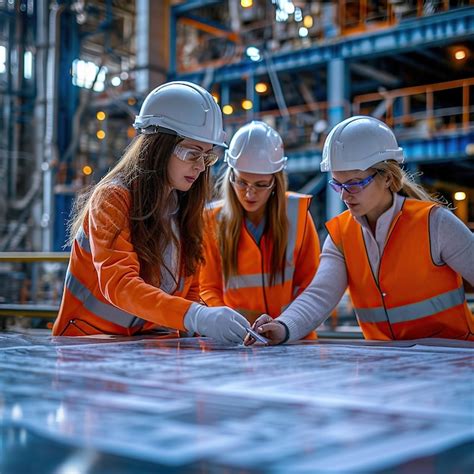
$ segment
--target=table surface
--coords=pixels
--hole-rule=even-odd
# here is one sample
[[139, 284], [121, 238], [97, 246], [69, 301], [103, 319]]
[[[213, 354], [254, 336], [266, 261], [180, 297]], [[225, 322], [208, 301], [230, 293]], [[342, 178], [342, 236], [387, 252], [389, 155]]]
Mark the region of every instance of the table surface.
[[167, 339], [151, 338], [57, 338], [24, 334], [0, 333], [0, 473], [36, 472], [125, 473], [138, 472], [243, 473], [394, 472], [472, 472], [474, 468], [474, 344], [432, 340], [388, 343], [322, 340], [272, 347], [225, 346], [204, 338]]

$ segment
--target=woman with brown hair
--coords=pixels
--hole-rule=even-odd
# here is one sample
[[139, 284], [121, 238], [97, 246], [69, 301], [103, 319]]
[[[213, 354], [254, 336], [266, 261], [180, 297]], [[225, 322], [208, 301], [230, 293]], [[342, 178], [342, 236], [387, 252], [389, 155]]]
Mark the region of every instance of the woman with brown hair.
[[[327, 318], [348, 287], [358, 322], [366, 339], [379, 340], [400, 340], [424, 338], [437, 338], [474, 340], [474, 317], [467, 304], [463, 286], [463, 278], [474, 285], [474, 237], [467, 227], [440, 202], [430, 197], [423, 188], [414, 182], [400, 166], [404, 158], [393, 132], [386, 124], [372, 117], [356, 116], [347, 119], [335, 126], [327, 138], [324, 146], [321, 170], [333, 174], [329, 183], [349, 209], [328, 222], [326, 226], [329, 234], [324, 244], [319, 269], [313, 281], [297, 300], [275, 320], [263, 315], [256, 322], [255, 329], [270, 339], [270, 345], [299, 339], [300, 335], [315, 328]], [[249, 337], [245, 344], [251, 344], [255, 341]]]
[[240, 342], [245, 334], [246, 320], [233, 310], [224, 307], [208, 308], [199, 304], [198, 268], [203, 259], [202, 242], [203, 227], [202, 214], [209, 188], [209, 167], [218, 160], [213, 146], [225, 146], [221, 111], [210, 94], [199, 86], [186, 82], [171, 82], [158, 87], [147, 96], [133, 126], [141, 133], [131, 143], [118, 163], [97, 185], [91, 192], [77, 201], [70, 229], [72, 251], [60, 311], [53, 328], [53, 335], [78, 336], [99, 334], [130, 335], [149, 333], [163, 327], [212, 337], [223, 342]]
[[205, 263], [200, 274], [201, 298], [210, 306], [228, 305], [253, 322], [262, 312], [276, 317], [302, 292], [311, 281], [317, 269], [319, 254], [319, 241], [309, 210], [311, 196], [287, 192], [287, 182], [284, 170], [286, 163], [281, 136], [264, 122], [254, 121], [239, 129], [233, 137], [226, 153], [227, 168], [222, 178], [220, 190], [222, 200], [214, 204], [207, 212], [205, 247]]

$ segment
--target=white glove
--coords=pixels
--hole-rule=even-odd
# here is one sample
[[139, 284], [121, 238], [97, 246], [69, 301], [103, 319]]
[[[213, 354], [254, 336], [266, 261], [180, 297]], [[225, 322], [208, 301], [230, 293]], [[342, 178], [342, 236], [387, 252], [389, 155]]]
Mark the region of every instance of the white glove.
[[210, 337], [220, 342], [227, 343], [242, 343], [246, 335], [246, 328], [250, 326], [249, 322], [239, 313], [225, 306], [217, 307], [209, 307], [193, 303], [186, 313], [184, 320], [184, 324], [187, 330], [191, 332], [195, 332], [203, 336]]

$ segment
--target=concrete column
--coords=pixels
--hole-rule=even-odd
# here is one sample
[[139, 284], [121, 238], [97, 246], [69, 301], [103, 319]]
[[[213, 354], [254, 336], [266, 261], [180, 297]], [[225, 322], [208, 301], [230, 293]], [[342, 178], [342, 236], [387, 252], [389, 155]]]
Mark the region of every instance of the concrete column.
[[146, 94], [153, 89], [167, 80], [167, 75], [169, 67], [170, 53], [169, 35], [170, 23], [170, 0], [157, 1], [153, 0], [137, 0], [136, 5], [136, 46], [137, 56], [136, 73], [136, 89], [138, 93]]

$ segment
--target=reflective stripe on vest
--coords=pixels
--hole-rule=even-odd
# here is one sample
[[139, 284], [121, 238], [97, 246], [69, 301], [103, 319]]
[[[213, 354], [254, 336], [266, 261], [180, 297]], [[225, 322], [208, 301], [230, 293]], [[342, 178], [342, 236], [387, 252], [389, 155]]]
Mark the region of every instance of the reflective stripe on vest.
[[145, 320], [98, 300], [83, 284], [68, 271], [65, 280], [66, 287], [77, 299], [81, 301], [86, 309], [101, 318], [125, 328], [129, 328], [142, 326], [145, 322]]
[[[300, 198], [289, 194], [287, 201], [287, 216], [289, 223], [289, 229], [288, 242], [286, 252], [286, 258], [288, 263], [285, 268], [284, 278], [284, 282], [292, 281], [295, 269], [293, 265], [293, 258], [296, 244], [299, 204]], [[246, 288], [262, 287], [262, 278], [264, 281], [264, 286], [270, 287], [270, 281], [271, 275], [268, 273], [259, 273], [255, 274], [237, 275], [230, 276], [225, 285], [225, 290], [236, 290]]]
[[[263, 274], [259, 273], [257, 274], [235, 275], [230, 277], [227, 282], [225, 289], [230, 290], [234, 289], [235, 290], [246, 288], [251, 288], [258, 287], [262, 286], [262, 279], [264, 279], [264, 285], [269, 287], [271, 274], [269, 273]], [[294, 270], [294, 266], [285, 266], [285, 278], [284, 283], [293, 279]]]
[[[75, 239], [78, 243], [82, 249], [89, 253], [91, 253], [90, 242], [82, 226], [81, 226], [75, 238]], [[184, 289], [185, 283], [185, 279], [184, 277], [180, 277], [177, 283], [175, 291], [182, 292]]]
[[296, 244], [298, 221], [299, 198], [290, 194], [287, 201], [287, 215], [289, 223], [289, 231], [286, 255], [287, 260], [289, 263], [293, 263], [293, 257]]
[[386, 322], [387, 318], [392, 323], [397, 323], [411, 321], [427, 317], [452, 308], [459, 305], [463, 304], [465, 300], [464, 289], [458, 288], [422, 301], [415, 303], [397, 307], [384, 309], [383, 307], [369, 308], [354, 308], [360, 322], [365, 323], [371, 323]]
[[178, 282], [177, 289], [178, 290], [174, 290], [181, 293], [183, 292], [185, 283], [185, 279], [184, 277], [180, 277]]
[[90, 242], [84, 231], [83, 227], [81, 226], [75, 238], [75, 239], [78, 243], [82, 249], [89, 253], [91, 253]]

